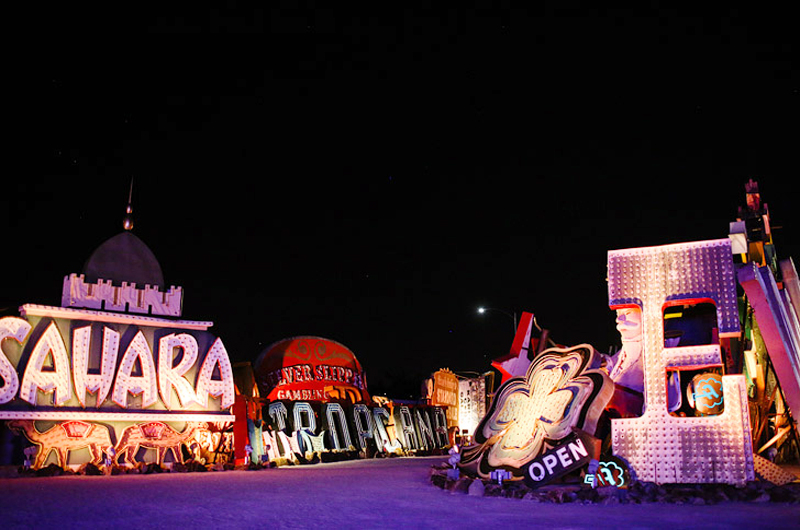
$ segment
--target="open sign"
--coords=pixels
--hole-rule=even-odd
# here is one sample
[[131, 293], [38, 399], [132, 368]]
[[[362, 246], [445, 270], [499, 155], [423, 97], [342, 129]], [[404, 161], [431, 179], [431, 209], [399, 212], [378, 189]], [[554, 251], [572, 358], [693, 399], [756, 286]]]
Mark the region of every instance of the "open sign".
[[568, 436], [558, 445], [545, 452], [530, 462], [525, 471], [524, 480], [528, 486], [534, 488], [542, 486], [556, 478], [560, 477], [571, 471], [578, 469], [589, 463], [593, 456], [593, 446], [590, 436], [581, 433]]

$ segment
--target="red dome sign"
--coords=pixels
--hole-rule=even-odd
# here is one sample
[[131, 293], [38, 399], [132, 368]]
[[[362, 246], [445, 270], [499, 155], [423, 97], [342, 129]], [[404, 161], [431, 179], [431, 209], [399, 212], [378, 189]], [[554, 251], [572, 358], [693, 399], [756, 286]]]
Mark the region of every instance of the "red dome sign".
[[309, 336], [303, 336], [281, 340], [265, 349], [254, 364], [254, 371], [261, 395], [272, 401], [348, 401], [352, 403], [370, 401], [364, 372], [353, 352], [340, 343], [324, 338]]

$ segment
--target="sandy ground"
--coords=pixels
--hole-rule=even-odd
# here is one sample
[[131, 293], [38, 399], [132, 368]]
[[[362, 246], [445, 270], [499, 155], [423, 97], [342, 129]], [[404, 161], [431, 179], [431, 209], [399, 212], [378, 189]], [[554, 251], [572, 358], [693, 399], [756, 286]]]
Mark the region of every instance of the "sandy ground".
[[116, 529], [139, 528], [313, 528], [522, 528], [671, 528], [677, 530], [688, 528], [799, 528], [800, 506], [784, 504], [731, 503], [708, 506], [655, 504], [627, 505], [542, 504], [524, 500], [470, 496], [447, 492], [429, 484], [429, 467], [444, 460], [440, 457], [353, 461], [252, 471], [105, 476], [68, 476], [45, 478], [0, 478], [0, 528], [112, 528]]

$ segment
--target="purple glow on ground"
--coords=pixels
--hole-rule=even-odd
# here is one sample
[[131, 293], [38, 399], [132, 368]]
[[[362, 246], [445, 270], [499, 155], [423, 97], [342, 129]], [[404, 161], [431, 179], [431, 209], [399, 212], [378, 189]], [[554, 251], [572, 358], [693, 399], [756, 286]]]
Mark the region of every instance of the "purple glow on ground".
[[0, 479], [0, 518], [6, 528], [174, 528], [186, 525], [220, 528], [534, 528], [707, 528], [788, 528], [796, 525], [800, 512], [797, 505], [766, 503], [732, 503], [704, 506], [666, 504], [618, 505], [544, 504], [526, 500], [472, 496], [444, 491], [430, 484], [428, 476], [431, 464], [443, 462], [443, 457], [351, 461], [264, 470], [173, 474]]

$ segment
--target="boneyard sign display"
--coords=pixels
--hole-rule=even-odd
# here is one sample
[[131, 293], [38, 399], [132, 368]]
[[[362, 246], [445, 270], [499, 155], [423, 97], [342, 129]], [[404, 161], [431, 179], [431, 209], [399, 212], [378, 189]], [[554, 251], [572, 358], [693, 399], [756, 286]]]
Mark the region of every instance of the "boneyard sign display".
[[[780, 468], [754, 453], [753, 441], [759, 441], [758, 454], [772, 447], [792, 448], [779, 441], [797, 428], [791, 414], [800, 408], [800, 379], [793, 367], [800, 356], [800, 284], [793, 263], [781, 262], [781, 286], [776, 281], [777, 272], [766, 213], [749, 191], [747, 216], [731, 225], [731, 238], [609, 251], [608, 256], [608, 305], [615, 310], [623, 348], [607, 357], [585, 344], [570, 348], [530, 349], [532, 315], [526, 313], [503, 371], [507, 377], [475, 429], [473, 443], [461, 450], [459, 468], [485, 480], [523, 479], [534, 488], [585, 466], [587, 484], [625, 487], [632, 478], [659, 483], [747, 482], [755, 477], [775, 477]], [[249, 393], [236, 386], [229, 356], [221, 340], [207, 331], [212, 323], [181, 320], [182, 289], [163, 290], [163, 280], [140, 286], [117, 276], [97, 276], [98, 270], [129, 272], [129, 263], [145, 263], [145, 277], [160, 278], [160, 270], [148, 248], [127, 231], [106, 242], [86, 264], [95, 277], [73, 274], [64, 279], [61, 307], [23, 305], [19, 317], [0, 317], [0, 420], [35, 444], [24, 451], [31, 467], [40, 468], [52, 460], [62, 466], [85, 463], [182, 462], [190, 446], [196, 455], [230, 452], [234, 435], [238, 452], [263, 460], [282, 461], [342, 452], [415, 454], [446, 449], [459, 405], [469, 405], [459, 419], [463, 429], [471, 414], [480, 419], [472, 393], [483, 394], [485, 387], [461, 387], [452, 372], [442, 370], [430, 384], [429, 404], [395, 402], [370, 398], [363, 369], [351, 351], [335, 341], [311, 336], [289, 338], [266, 349], [255, 364]], [[597, 428], [606, 409], [612, 453], [600, 459]], [[737, 279], [746, 296], [737, 293]]]

